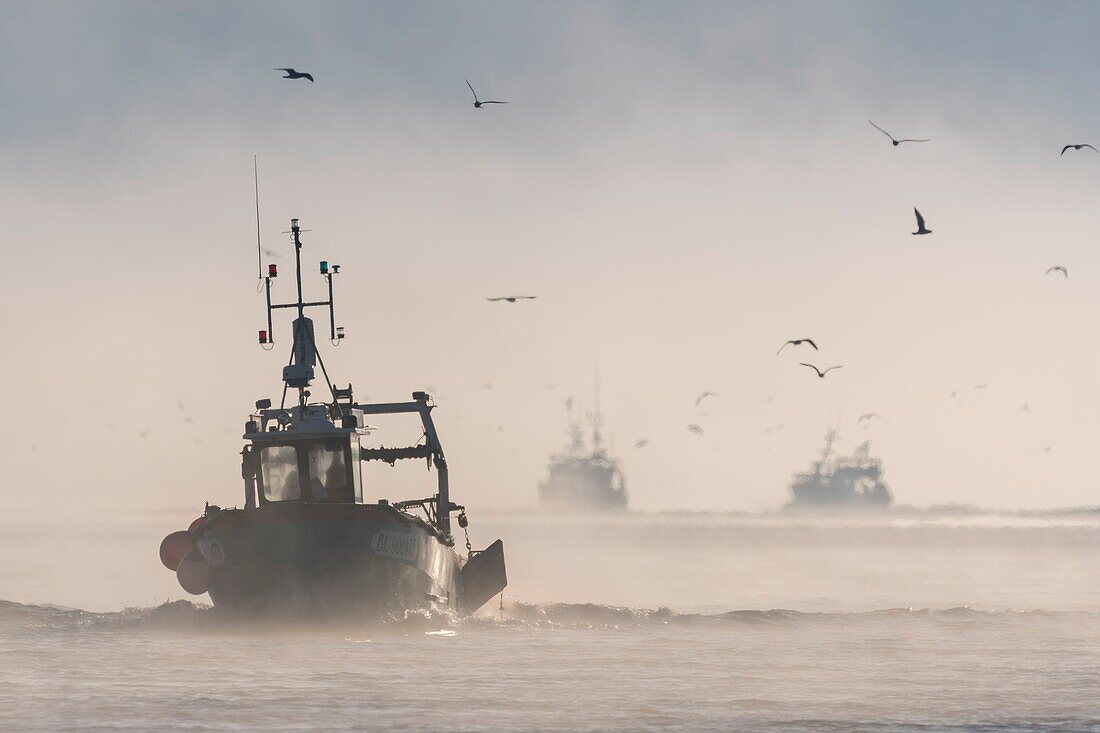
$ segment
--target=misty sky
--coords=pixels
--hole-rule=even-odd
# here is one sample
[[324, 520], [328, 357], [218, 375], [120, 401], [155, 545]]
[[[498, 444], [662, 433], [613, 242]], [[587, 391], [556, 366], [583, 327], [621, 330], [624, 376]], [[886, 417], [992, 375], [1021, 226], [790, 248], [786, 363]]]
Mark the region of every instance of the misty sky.
[[[828, 427], [840, 427], [845, 448], [871, 438], [899, 503], [1034, 507], [1097, 504], [1095, 438], [1100, 411], [1094, 319], [1099, 284], [1100, 156], [1088, 149], [1057, 155], [1064, 143], [1100, 142], [1098, 5], [959, 3], [392, 3], [27, 3], [6, 3], [0, 33], [0, 202], [5, 226], [0, 298], [8, 315], [0, 371], [5, 414], [6, 507], [75, 514], [240, 503], [239, 434], [255, 399], [278, 396], [284, 348], [265, 354], [254, 342], [265, 315], [256, 282], [252, 155], [259, 157], [263, 240], [289, 275], [288, 219], [301, 218], [309, 273], [320, 258], [340, 263], [337, 316], [349, 335], [342, 347], [321, 352], [337, 383], [353, 382], [359, 397], [391, 401], [430, 384], [440, 398], [436, 417], [452, 468], [452, 496], [474, 509], [531, 507], [548, 455], [565, 444], [565, 397], [590, 403], [597, 368], [608, 425], [636, 509], [772, 509], [784, 503], [790, 473], [809, 466]], [[367, 494], [400, 498], [428, 476], [371, 466]], [[785, 339], [816, 338], [815, 364], [846, 366], [821, 381], [799, 364], [808, 353], [776, 350]], [[933, 143], [893, 148], [867, 118], [903, 137], [933, 137]], [[463, 80], [468, 77], [482, 96], [511, 104], [475, 111]], [[411, 426], [387, 428], [386, 445], [412, 443], [419, 433]], [[537, 293], [536, 302], [490, 305], [486, 295]], [[311, 71], [318, 81], [283, 81], [273, 66]], [[914, 205], [924, 212], [933, 236], [912, 238]], [[855, 418], [872, 410], [885, 417], [865, 431]], [[705, 388], [722, 394], [697, 410], [692, 401]], [[1068, 267], [1070, 279], [1043, 275], [1055, 263]], [[322, 279], [310, 274], [306, 288], [321, 296]], [[287, 346], [288, 323], [274, 329]]]

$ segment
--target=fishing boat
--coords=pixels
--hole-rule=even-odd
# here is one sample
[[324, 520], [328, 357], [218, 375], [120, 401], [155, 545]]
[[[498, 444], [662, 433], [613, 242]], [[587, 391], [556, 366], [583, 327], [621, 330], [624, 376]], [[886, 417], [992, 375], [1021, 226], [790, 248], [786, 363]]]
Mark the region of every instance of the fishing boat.
[[[278, 266], [271, 263], [262, 278], [267, 304], [267, 329], [258, 331], [258, 343], [266, 350], [274, 349], [273, 314], [284, 309], [295, 311], [289, 362], [282, 369], [282, 397], [276, 407], [270, 398], [259, 399], [244, 426], [241, 470], [244, 487], [243, 506], [228, 509], [209, 504], [188, 529], [171, 533], [161, 542], [160, 557], [187, 593], [208, 594], [215, 606], [251, 610], [309, 607], [330, 611], [398, 614], [409, 611], [474, 612], [507, 586], [503, 546], [499, 539], [482, 551], [472, 550], [465, 507], [451, 501], [446, 458], [432, 416], [433, 400], [426, 391], [414, 391], [409, 400], [378, 403], [357, 403], [350, 384], [343, 389], [332, 384], [317, 346], [313, 321], [305, 314], [312, 309], [327, 309], [331, 344], [340, 345], [345, 329], [336, 326], [332, 283], [341, 267], [320, 260], [319, 273], [327, 287], [328, 300], [305, 301], [303, 291], [301, 226], [292, 218], [289, 232], [294, 246], [297, 301], [273, 304], [272, 292], [278, 277]], [[385, 485], [380, 467], [407, 460], [422, 460], [435, 475], [434, 494], [410, 500], [367, 499], [367, 485]], [[424, 435], [417, 445], [401, 447], [372, 446], [375, 430], [366, 421], [378, 415], [403, 415], [419, 423]], [[452, 517], [465, 533], [466, 557], [455, 551]], [[310, 400], [318, 366], [328, 400]]]
[[597, 383], [595, 410], [588, 415], [591, 428], [591, 442], [586, 443], [579, 417], [576, 412], [571, 398], [565, 403], [569, 419], [570, 441], [566, 449], [551, 456], [547, 468], [547, 479], [539, 484], [540, 503], [545, 509], [555, 512], [621, 512], [627, 509], [627, 494], [625, 480], [618, 461], [608, 452], [603, 443], [602, 429], [604, 417], [599, 407], [599, 388]]
[[833, 449], [839, 435], [835, 429], [827, 433], [824, 449], [819, 460], [815, 462], [811, 471], [795, 474], [790, 485], [791, 501], [784, 507], [789, 510], [882, 509], [888, 508], [893, 500], [893, 495], [883, 479], [882, 461], [870, 455], [870, 441], [860, 444], [849, 456], [833, 457]]

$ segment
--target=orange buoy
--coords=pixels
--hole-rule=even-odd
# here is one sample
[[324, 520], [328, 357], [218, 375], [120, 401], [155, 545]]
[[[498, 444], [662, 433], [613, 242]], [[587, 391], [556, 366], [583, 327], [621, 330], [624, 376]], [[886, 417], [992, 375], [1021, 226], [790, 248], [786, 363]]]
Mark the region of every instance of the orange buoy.
[[204, 516], [200, 516], [191, 523], [188, 528], [188, 532], [192, 532], [196, 530], [203, 522], [206, 518]]
[[188, 531], [176, 531], [166, 536], [162, 541], [159, 551], [161, 561], [169, 570], [176, 571], [183, 560], [195, 549], [193, 541]]
[[184, 590], [193, 595], [200, 595], [208, 591], [210, 586], [210, 567], [200, 552], [196, 549], [180, 562], [176, 572], [178, 581]]

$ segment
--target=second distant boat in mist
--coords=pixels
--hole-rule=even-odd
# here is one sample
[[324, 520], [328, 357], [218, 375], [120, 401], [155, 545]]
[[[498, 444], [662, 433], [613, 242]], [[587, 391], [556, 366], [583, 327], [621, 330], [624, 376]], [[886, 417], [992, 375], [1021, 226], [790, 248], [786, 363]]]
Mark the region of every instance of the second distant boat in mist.
[[551, 456], [547, 467], [548, 478], [539, 485], [539, 497], [543, 507], [556, 512], [624, 512], [627, 506], [627, 494], [624, 477], [617, 460], [608, 453], [603, 444], [602, 426], [603, 416], [599, 409], [597, 397], [597, 407], [588, 415], [591, 431], [591, 440], [586, 442], [580, 419], [573, 408], [573, 402], [571, 398], [566, 402], [570, 423], [570, 442], [565, 450]]
[[788, 510], [815, 510], [834, 511], [876, 509], [888, 509], [893, 501], [893, 495], [881, 477], [883, 473], [881, 460], [870, 455], [870, 441], [865, 441], [848, 456], [833, 457], [833, 448], [838, 438], [837, 430], [830, 430], [826, 436], [826, 443], [820, 459], [815, 462], [812, 471], [795, 474], [790, 485], [792, 499], [784, 508]]

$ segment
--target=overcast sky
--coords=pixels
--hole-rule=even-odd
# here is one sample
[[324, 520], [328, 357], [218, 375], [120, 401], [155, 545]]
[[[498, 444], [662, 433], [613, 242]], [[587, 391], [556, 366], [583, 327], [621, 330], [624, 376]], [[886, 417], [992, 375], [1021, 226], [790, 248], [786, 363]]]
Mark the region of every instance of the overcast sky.
[[[1095, 444], [1100, 408], [1094, 323], [1099, 281], [1100, 155], [1087, 149], [1058, 154], [1064, 143], [1100, 142], [1100, 102], [1094, 93], [1100, 6], [1086, 4], [940, 3], [405, 3], [28, 3], [6, 3], [0, 33], [0, 198], [5, 226], [0, 296], [8, 317], [0, 376], [8, 425], [2, 445], [7, 506], [82, 513], [124, 505], [143, 509], [240, 503], [239, 434], [255, 399], [278, 396], [283, 349], [264, 354], [254, 342], [265, 321], [256, 275], [252, 156], [259, 157], [263, 241], [289, 275], [288, 219], [301, 218], [309, 272], [321, 258], [341, 264], [336, 314], [349, 338], [322, 354], [337, 383], [354, 383], [358, 396], [391, 401], [430, 384], [440, 398], [436, 417], [450, 461], [454, 497], [472, 508], [532, 506], [548, 455], [566, 444], [565, 397], [590, 403], [597, 368], [608, 425], [636, 509], [772, 509], [784, 503], [790, 474], [810, 465], [828, 428], [839, 427], [845, 449], [871, 438], [899, 503], [1033, 507], [1097, 504]], [[428, 476], [372, 467], [368, 494], [400, 499]], [[896, 134], [934, 141], [893, 148], [867, 118]], [[775, 351], [785, 339], [810, 336], [822, 351]], [[843, 368], [821, 381], [797, 363], [806, 359]], [[386, 429], [386, 445], [416, 441], [412, 425]], [[464, 78], [484, 97], [511, 103], [475, 111]], [[487, 295], [537, 293], [536, 302], [490, 304]], [[914, 238], [913, 206], [921, 208], [934, 235]], [[282, 65], [312, 72], [317, 82], [281, 80]], [[855, 418], [873, 410], [884, 417], [865, 430]], [[692, 403], [703, 389], [721, 393], [697, 410]], [[1055, 263], [1068, 267], [1070, 279], [1043, 275]], [[321, 277], [309, 275], [306, 288], [322, 295]], [[276, 322], [275, 335], [287, 344], [288, 323]]]

